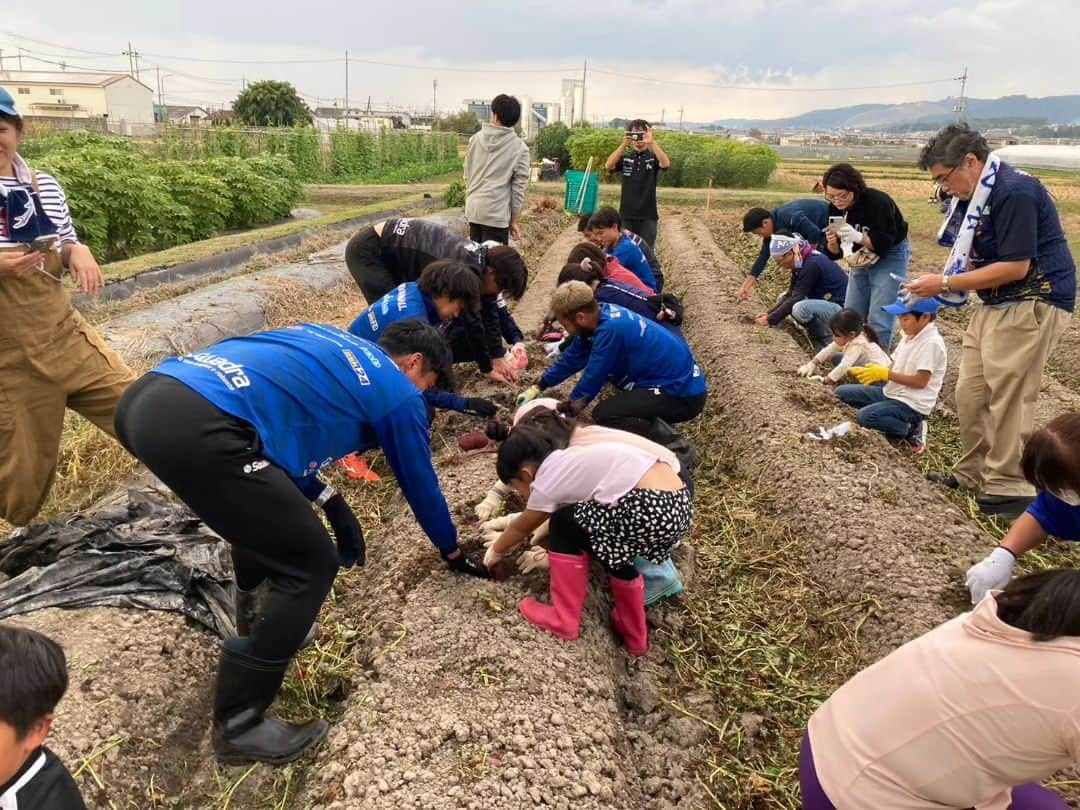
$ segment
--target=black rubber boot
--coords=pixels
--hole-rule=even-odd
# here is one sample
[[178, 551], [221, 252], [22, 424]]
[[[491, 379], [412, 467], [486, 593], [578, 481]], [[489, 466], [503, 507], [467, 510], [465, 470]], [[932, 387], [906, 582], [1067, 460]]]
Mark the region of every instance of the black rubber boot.
[[281, 686], [290, 661], [265, 661], [242, 653], [244, 640], [232, 638], [223, 645], [216, 688], [213, 727], [213, 745], [220, 763], [233, 765], [260, 762], [276, 765], [292, 762], [325, 739], [328, 728], [326, 721], [317, 719], [302, 725], [292, 725], [265, 714]]
[[652, 420], [652, 427], [648, 438], [670, 450], [679, 461], [682, 468], [688, 470], [696, 465], [698, 458], [697, 452], [693, 445], [678, 431], [669, 423], [662, 419], [657, 418]]
[[[237, 637], [245, 637], [249, 635], [257, 617], [261, 601], [261, 589], [266, 586], [261, 585], [254, 589], [246, 591], [236, 586], [235, 591], [235, 620]], [[314, 621], [300, 645], [301, 650], [306, 649], [319, 638], [320, 630], [319, 623]]]

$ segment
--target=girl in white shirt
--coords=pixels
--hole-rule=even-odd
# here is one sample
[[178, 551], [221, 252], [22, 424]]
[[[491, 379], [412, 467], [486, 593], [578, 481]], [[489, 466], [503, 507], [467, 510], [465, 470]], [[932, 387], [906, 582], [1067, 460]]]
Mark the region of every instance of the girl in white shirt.
[[834, 339], [808, 362], [798, 368], [797, 373], [801, 376], [808, 377], [815, 374], [822, 374], [836, 354], [842, 354], [842, 361], [825, 375], [826, 382], [839, 383], [852, 367], [872, 365], [890, 366], [891, 361], [889, 355], [881, 345], [879, 337], [874, 329], [868, 325], [857, 311], [848, 308], [840, 310], [829, 320], [828, 328]]

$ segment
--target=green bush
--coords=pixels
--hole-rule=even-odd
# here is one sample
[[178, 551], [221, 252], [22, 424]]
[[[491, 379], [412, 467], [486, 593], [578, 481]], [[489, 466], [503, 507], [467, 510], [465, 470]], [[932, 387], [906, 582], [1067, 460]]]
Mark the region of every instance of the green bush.
[[466, 198], [464, 181], [459, 179], [452, 182], [449, 186], [444, 196], [444, 202], [446, 206], [450, 208], [461, 207], [465, 205]]
[[[659, 132], [656, 138], [673, 162], [671, 168], [660, 173], [659, 185], [678, 187], [705, 187], [711, 181], [716, 187], [759, 187], [765, 185], [779, 163], [778, 155], [766, 146], [684, 133]], [[583, 170], [592, 156], [595, 170], [603, 173], [603, 163], [618, 145], [623, 136], [622, 130], [602, 129], [579, 129], [575, 128], [567, 141], [572, 167], [577, 170]]]

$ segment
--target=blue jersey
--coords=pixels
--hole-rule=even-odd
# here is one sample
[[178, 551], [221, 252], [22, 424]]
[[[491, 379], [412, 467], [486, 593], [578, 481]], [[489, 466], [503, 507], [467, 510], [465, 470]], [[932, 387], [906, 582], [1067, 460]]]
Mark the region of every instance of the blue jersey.
[[599, 284], [595, 291], [595, 297], [598, 302], [613, 304], [629, 310], [649, 320], [654, 321], [678, 336], [681, 340], [685, 341], [685, 337], [680, 328], [668, 320], [658, 321], [659, 307], [649, 301], [656, 301], [658, 296], [650, 296], [643, 290], [620, 283], [605, 280]]
[[283, 329], [227, 340], [194, 354], [165, 361], [153, 371], [184, 383], [223, 411], [251, 424], [260, 436], [265, 457], [285, 471], [309, 497], [319, 469], [355, 451], [381, 447], [421, 527], [445, 555], [458, 547], [456, 530], [432, 464], [425, 399], [379, 346], [327, 325], [300, 324]]
[[658, 324], [616, 305], [602, 304], [599, 323], [592, 337], [576, 337], [568, 350], [540, 379], [540, 389], [552, 388], [584, 368], [584, 373], [571, 395], [571, 399], [590, 401], [598, 395], [609, 380], [620, 389], [658, 389], [674, 397], [687, 398], [705, 394], [707, 390], [705, 377], [686, 343]]
[[421, 291], [417, 283], [409, 282], [400, 285], [377, 301], [358, 317], [350, 326], [348, 331], [356, 336], [376, 343], [386, 327], [396, 322], [412, 319], [418, 319], [437, 327], [441, 322], [433, 301]]
[[661, 291], [658, 285], [656, 277], [651, 266], [640, 248], [635, 245], [631, 239], [623, 234], [614, 249], [608, 252], [617, 258], [622, 265], [636, 276], [651, 289], [657, 292]]
[[1028, 508], [1027, 513], [1033, 517], [1047, 534], [1064, 541], [1080, 541], [1080, 507], [1072, 506], [1047, 492], [1043, 491], [1039, 493], [1034, 503]]

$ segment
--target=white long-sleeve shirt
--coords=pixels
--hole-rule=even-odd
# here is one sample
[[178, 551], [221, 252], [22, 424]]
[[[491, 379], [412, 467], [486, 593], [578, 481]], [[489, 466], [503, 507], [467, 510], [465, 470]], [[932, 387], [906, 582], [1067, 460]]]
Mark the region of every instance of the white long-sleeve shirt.
[[830, 381], [837, 382], [844, 378], [850, 369], [857, 366], [870, 365], [880, 365], [889, 367], [891, 362], [889, 355], [881, 346], [867, 338], [865, 334], [861, 334], [847, 342], [843, 348], [832, 342], [820, 351], [813, 359], [816, 364], [824, 365], [836, 355], [842, 353], [843, 359], [827, 376]]

